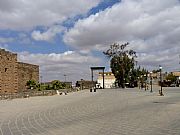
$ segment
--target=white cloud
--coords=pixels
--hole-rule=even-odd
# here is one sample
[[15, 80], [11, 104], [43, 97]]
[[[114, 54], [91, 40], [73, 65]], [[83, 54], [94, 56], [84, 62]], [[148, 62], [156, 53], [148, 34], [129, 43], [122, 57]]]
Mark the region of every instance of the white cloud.
[[6, 44], [1, 44], [0, 42], [0, 49], [4, 49], [8, 50], [8, 45]]
[[14, 38], [10, 38], [0, 37], [0, 49], [4, 49], [9, 50], [8, 47], [9, 47], [8, 44], [9, 43], [13, 42], [15, 39]]
[[5, 43], [13, 42], [14, 40], [14, 38], [8, 38], [0, 37], [0, 43], [4, 44]]
[[[170, 65], [173, 67], [178, 67], [178, 55], [180, 51], [180, 37], [179, 39], [180, 31], [180, 0], [158, 0], [154, 1], [150, 0], [123, 0], [114, 6], [89, 17], [78, 21], [75, 26], [66, 32], [64, 36], [64, 41], [68, 44], [79, 49], [99, 50], [103, 51], [111, 44], [114, 42], [130, 42], [131, 47], [141, 54], [145, 54], [146, 57], [139, 58], [139, 63], [143, 64], [147, 66], [152, 66], [150, 63], [154, 64], [153, 66], [157, 66], [157, 61], [160, 65], [162, 63], [166, 66]], [[152, 57], [152, 61], [156, 63], [148, 62]]]
[[63, 53], [57, 54], [58, 53], [42, 54], [32, 54], [28, 52], [23, 52], [19, 53], [18, 57], [19, 61], [35, 64], [40, 65], [40, 73], [43, 77], [43, 80], [46, 81], [50, 81], [55, 79], [59, 79], [63, 81], [64, 81], [64, 74], [68, 75], [67, 76], [67, 81], [72, 81], [74, 82], [81, 79], [86, 79], [90, 80], [90, 66], [98, 65], [102, 64], [102, 60], [99, 58], [95, 57], [91, 55], [83, 55], [77, 52], [73, 51], [68, 51]]
[[[148, 54], [147, 53], [143, 53], [139, 54], [138, 60], [141, 65], [145, 67], [147, 67], [151, 70], [155, 69], [153, 68], [158, 69], [159, 67], [160, 64], [162, 66], [164, 71], [175, 71], [180, 70], [180, 65], [178, 65], [179, 63], [179, 52], [180, 48], [171, 48], [173, 49], [164, 50]], [[172, 53], [173, 52], [175, 53]]]
[[34, 40], [41, 41], [52, 41], [53, 39], [56, 35], [56, 34], [60, 33], [65, 29], [61, 26], [54, 26], [50, 27], [46, 32], [41, 32], [37, 30], [33, 31], [31, 35]]
[[0, 29], [16, 29], [14, 30], [21, 29], [32, 29], [33, 27], [40, 26], [48, 26], [52, 25], [57, 22], [60, 23], [68, 18], [72, 17], [78, 14], [83, 14], [87, 12], [88, 10], [97, 5], [100, 1], [101, 0], [1, 0], [0, 3]]

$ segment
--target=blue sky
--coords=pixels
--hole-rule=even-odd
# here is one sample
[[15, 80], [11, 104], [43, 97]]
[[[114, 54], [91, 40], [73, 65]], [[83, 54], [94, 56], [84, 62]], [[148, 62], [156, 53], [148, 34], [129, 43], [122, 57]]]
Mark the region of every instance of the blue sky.
[[106, 70], [109, 71], [109, 60], [101, 53], [109, 47], [109, 45], [115, 42], [121, 43], [130, 42], [130, 48], [138, 52], [138, 64], [150, 70], [158, 68], [158, 65], [162, 65], [165, 72], [166, 71], [171, 71], [180, 70], [179, 64], [180, 42], [179, 36], [180, 34], [180, 4], [179, 0], [157, 0], [153, 3], [152, 0], [79, 0], [76, 1], [72, 0], [43, 0], [45, 1], [27, 0], [23, 1], [19, 0], [5, 0], [0, 2], [0, 47], [18, 53], [18, 60], [21, 61], [40, 65], [40, 73], [44, 81], [58, 79], [62, 80], [64, 73], [68, 75], [69, 80], [73, 81], [81, 79], [90, 79], [90, 66], [106, 66]]
[[[8, 49], [13, 50], [11, 51], [18, 52], [27, 51], [33, 53], [50, 53], [52, 52], [57, 53], [61, 53], [69, 50], [73, 50], [73, 48], [65, 44], [62, 40], [63, 32], [59, 33], [58, 33], [54, 36], [53, 41], [48, 41], [50, 42], [44, 41], [39, 41], [33, 40], [31, 36], [31, 32], [34, 30], [38, 30], [43, 33], [44, 32], [47, 30], [47, 27], [42, 25], [43, 26], [34, 26], [36, 27], [29, 31], [27, 31], [9, 30], [0, 30], [0, 37], [7, 38], [12, 37], [10, 38], [15, 38], [17, 39], [16, 42], [12, 42], [8, 44]], [[89, 10], [88, 10], [86, 14], [79, 14], [71, 18], [68, 18], [62, 22], [58, 22], [61, 23], [55, 22], [56, 24], [64, 26], [65, 28], [69, 29], [73, 27], [76, 21], [77, 21], [80, 19], [86, 18], [91, 15], [92, 15], [111, 7], [115, 4], [121, 1], [117, 0], [103, 0]], [[23, 43], [19, 37], [20, 34], [24, 34], [25, 38], [27, 38], [28, 41]]]

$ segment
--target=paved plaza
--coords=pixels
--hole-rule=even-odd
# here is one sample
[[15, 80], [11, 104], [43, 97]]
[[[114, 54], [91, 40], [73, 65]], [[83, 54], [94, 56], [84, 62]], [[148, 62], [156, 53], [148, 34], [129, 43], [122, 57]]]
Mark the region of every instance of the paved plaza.
[[158, 96], [158, 88], [155, 88], [153, 93], [135, 88], [136, 89], [111, 89], [99, 90], [95, 93], [91, 93], [87, 90], [68, 94], [68, 95], [59, 96], [33, 97], [26, 99], [17, 99], [0, 101], [0, 135], [180, 135], [180, 88], [165, 88], [164, 92], [165, 96], [164, 97]]

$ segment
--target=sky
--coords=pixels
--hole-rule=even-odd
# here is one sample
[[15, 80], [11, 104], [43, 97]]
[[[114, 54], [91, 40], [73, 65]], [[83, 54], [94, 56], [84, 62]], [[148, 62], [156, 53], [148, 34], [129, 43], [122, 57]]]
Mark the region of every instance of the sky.
[[180, 71], [180, 65], [179, 63], [180, 59], [180, 0], [158, 0], [154, 1], [150, 0], [37, 0], [0, 0], [0, 47], [12, 52], [18, 53], [18, 61], [40, 65], [40, 74], [43, 82], [58, 79], [64, 81], [72, 81], [74, 82], [81, 79], [90, 80], [91, 76], [90, 71], [90, 66], [106, 66], [106, 71], [110, 71], [109, 63], [109, 59], [104, 56], [102, 52], [107, 50], [111, 44], [116, 43], [122, 44], [128, 42], [130, 43], [129, 48], [137, 52], [137, 60], [139, 65], [148, 69], [149, 70], [158, 69], [160, 64], [163, 68], [163, 72]]

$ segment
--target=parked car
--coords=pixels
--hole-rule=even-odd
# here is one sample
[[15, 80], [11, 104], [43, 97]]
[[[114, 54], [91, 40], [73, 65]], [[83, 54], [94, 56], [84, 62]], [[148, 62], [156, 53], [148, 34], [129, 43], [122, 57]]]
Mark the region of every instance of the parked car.
[[173, 83], [169, 86], [172, 87], [176, 87], [176, 84]]

